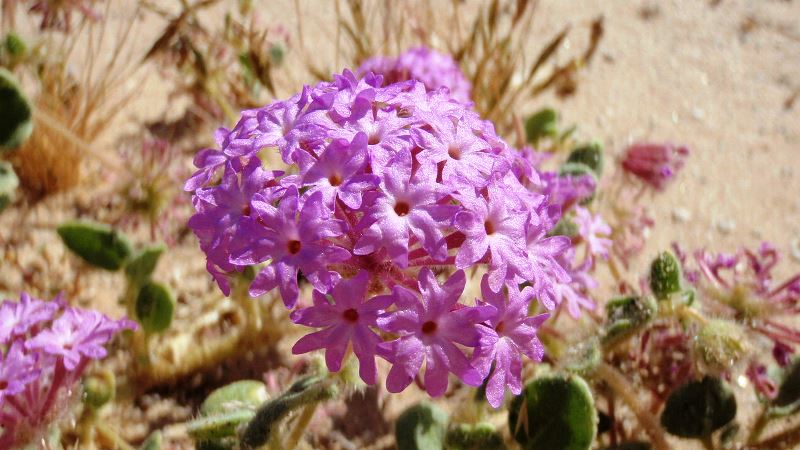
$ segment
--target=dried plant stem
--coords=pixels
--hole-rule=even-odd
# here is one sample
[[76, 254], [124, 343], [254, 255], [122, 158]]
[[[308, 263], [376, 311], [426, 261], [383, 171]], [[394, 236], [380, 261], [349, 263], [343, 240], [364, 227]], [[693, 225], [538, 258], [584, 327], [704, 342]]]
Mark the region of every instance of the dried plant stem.
[[631, 389], [631, 382], [621, 373], [615, 368], [604, 362], [599, 364], [593, 374], [603, 381], [609, 386], [616, 396], [622, 399], [631, 410], [650, 438], [655, 450], [669, 450], [670, 448], [663, 431], [657, 420], [646, 408], [642, 407], [640, 400], [635, 395], [635, 390]]
[[314, 402], [305, 406], [298, 417], [291, 434], [289, 436], [283, 448], [290, 450], [294, 450], [297, 446], [304, 434], [315, 413], [318, 403], [319, 402]]
[[40, 108], [33, 109], [33, 115], [36, 123], [44, 126], [59, 134], [77, 148], [82, 150], [94, 157], [109, 168], [115, 171], [121, 172], [123, 168], [119, 161], [97, 150], [88, 143], [82, 139], [71, 130], [62, 124], [59, 120]]

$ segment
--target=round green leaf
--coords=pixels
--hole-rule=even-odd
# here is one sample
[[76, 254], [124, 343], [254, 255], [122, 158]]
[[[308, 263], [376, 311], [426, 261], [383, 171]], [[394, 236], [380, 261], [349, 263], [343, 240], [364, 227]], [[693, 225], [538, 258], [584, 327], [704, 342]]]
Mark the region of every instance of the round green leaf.
[[667, 400], [661, 416], [661, 423], [668, 432], [676, 436], [688, 438], [703, 438], [709, 436], [716, 430], [724, 426], [735, 418], [737, 407], [734, 395], [724, 382], [717, 378], [707, 377], [699, 381], [691, 381], [679, 387], [671, 393]]
[[509, 411], [509, 429], [514, 438], [525, 450], [589, 450], [594, 440], [597, 428], [597, 414], [589, 387], [583, 379], [574, 375], [547, 375], [535, 379], [527, 384], [521, 394], [512, 400]]
[[784, 376], [779, 388], [777, 396], [774, 400], [774, 404], [781, 407], [792, 405], [800, 399], [800, 358], [796, 358], [787, 368]]
[[131, 246], [127, 238], [122, 234], [106, 225], [90, 223], [70, 222], [58, 227], [57, 232], [66, 246], [74, 253], [93, 266], [113, 271], [118, 270], [126, 263], [132, 252]]
[[30, 135], [33, 129], [32, 110], [27, 99], [21, 91], [15, 77], [7, 70], [0, 67], [0, 149], [13, 149], [19, 147]]
[[142, 284], [150, 278], [157, 264], [160, 257], [166, 249], [163, 245], [158, 245], [145, 248], [135, 255], [125, 267], [125, 272], [130, 281], [137, 284]]
[[446, 436], [446, 446], [447, 450], [504, 450], [507, 448], [500, 433], [496, 430], [494, 426], [488, 423], [480, 423], [476, 424], [460, 424], [448, 430]]
[[157, 333], [166, 330], [172, 322], [175, 301], [171, 292], [167, 287], [160, 283], [154, 282], [148, 282], [141, 287], [137, 297], [135, 307], [137, 318], [143, 329], [148, 333]]
[[682, 278], [680, 265], [675, 257], [671, 252], [666, 251], [661, 253], [655, 258], [651, 264], [650, 279], [650, 287], [654, 295], [659, 299], [665, 299], [671, 294], [681, 291], [681, 280]]
[[266, 386], [263, 382], [254, 380], [241, 380], [214, 390], [205, 400], [200, 407], [200, 411], [201, 415], [206, 416], [238, 409], [249, 409], [254, 410], [269, 399]]
[[20, 36], [13, 32], [9, 32], [6, 36], [4, 44], [5, 51], [7, 51], [12, 57], [16, 58], [20, 58], [24, 56], [27, 51], [27, 46]]
[[603, 145], [598, 141], [592, 141], [594, 142], [586, 143], [573, 149], [567, 160], [568, 163], [580, 163], [584, 164], [592, 169], [598, 177], [602, 174], [604, 162]]
[[557, 126], [558, 114], [553, 108], [545, 108], [530, 116], [525, 123], [526, 139], [528, 143], [535, 144], [540, 139], [547, 136], [554, 137], [558, 134]]
[[398, 417], [395, 427], [396, 442], [399, 450], [439, 450], [443, 449], [449, 419], [446, 413], [432, 404], [424, 402], [411, 407], [405, 411]]

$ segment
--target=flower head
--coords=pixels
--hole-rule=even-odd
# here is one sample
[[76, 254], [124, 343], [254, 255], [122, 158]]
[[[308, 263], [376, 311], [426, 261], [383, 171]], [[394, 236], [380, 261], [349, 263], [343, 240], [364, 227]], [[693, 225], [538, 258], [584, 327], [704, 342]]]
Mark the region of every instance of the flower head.
[[672, 144], [635, 143], [626, 150], [622, 163], [623, 169], [657, 190], [663, 190], [683, 166], [685, 161], [689, 154], [689, 149], [684, 146], [676, 146]]

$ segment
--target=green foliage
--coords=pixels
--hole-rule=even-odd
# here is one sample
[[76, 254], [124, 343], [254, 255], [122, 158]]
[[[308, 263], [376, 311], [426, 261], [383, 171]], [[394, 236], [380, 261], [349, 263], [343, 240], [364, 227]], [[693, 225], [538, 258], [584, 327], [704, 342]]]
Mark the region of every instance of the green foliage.
[[161, 256], [166, 248], [162, 245], [157, 245], [144, 248], [135, 255], [125, 267], [125, 274], [131, 282], [137, 285], [142, 285], [150, 278]]
[[269, 441], [273, 431], [283, 420], [291, 412], [307, 405], [330, 399], [338, 395], [338, 389], [319, 377], [305, 377], [294, 383], [287, 392], [267, 402], [260, 407], [241, 435], [240, 443], [241, 449], [253, 449], [261, 447]]
[[98, 409], [106, 404], [114, 398], [116, 389], [116, 381], [113, 373], [107, 370], [103, 370], [97, 374], [86, 378], [83, 383], [83, 393], [82, 400], [84, 404], [93, 409]]
[[795, 404], [800, 398], [800, 358], [796, 358], [787, 368], [776, 397], [773, 402], [776, 406], [783, 407]]
[[449, 418], [444, 411], [432, 404], [425, 402], [409, 407], [399, 416], [395, 425], [395, 433], [398, 450], [441, 450], [444, 446]]
[[0, 213], [14, 200], [15, 192], [19, 184], [19, 180], [10, 163], [4, 161], [0, 161]]
[[211, 416], [197, 418], [187, 424], [187, 433], [194, 439], [198, 441], [213, 441], [218, 440], [236, 435], [239, 428], [244, 426], [251, 421], [256, 414], [253, 410], [237, 410], [228, 412], [216, 414]]
[[730, 368], [745, 355], [747, 348], [744, 333], [740, 326], [732, 321], [721, 319], [712, 319], [700, 329], [695, 340], [695, 350], [709, 369], [719, 372]]
[[574, 237], [579, 234], [579, 230], [578, 225], [570, 218], [564, 215], [559, 221], [553, 229], [548, 232], [548, 236], [561, 236]]
[[593, 141], [579, 146], [572, 150], [567, 160], [568, 163], [581, 163], [591, 168], [598, 177], [602, 175], [604, 163], [603, 145], [598, 141]]
[[238, 409], [247, 409], [254, 410], [269, 399], [266, 386], [263, 382], [254, 380], [241, 380], [219, 388], [215, 390], [205, 399], [200, 408], [201, 415], [206, 416]]
[[655, 258], [651, 264], [650, 277], [649, 283], [652, 291], [656, 298], [662, 300], [681, 290], [682, 278], [681, 269], [679, 263], [675, 257], [671, 252], [666, 251], [661, 253]]
[[88, 263], [97, 267], [112, 271], [118, 270], [126, 264], [132, 252], [131, 246], [127, 238], [122, 234], [105, 225], [100, 224], [77, 222], [69, 222], [58, 227], [57, 232], [66, 246], [74, 253]]
[[558, 118], [558, 114], [553, 108], [545, 108], [530, 116], [525, 123], [526, 139], [528, 143], [535, 144], [543, 137], [548, 137], [555, 138], [558, 134], [557, 124]]
[[146, 333], [157, 333], [162, 332], [168, 328], [172, 321], [175, 304], [174, 296], [169, 289], [161, 283], [150, 281], [142, 286], [137, 296], [136, 301], [135, 308], [137, 319]]
[[559, 176], [569, 176], [574, 177], [586, 175], [590, 175], [596, 182], [597, 176], [590, 166], [580, 162], [567, 162], [559, 167]]
[[701, 439], [707, 437], [730, 422], [735, 418], [737, 407], [734, 395], [724, 382], [717, 378], [706, 376], [700, 381], [691, 381], [675, 389], [668, 398], [661, 417], [661, 424], [669, 433], [680, 437]]
[[6, 36], [3, 45], [4, 51], [14, 58], [20, 58], [24, 56], [27, 52], [27, 46], [20, 36], [13, 32], [9, 32]]
[[445, 439], [445, 447], [449, 450], [504, 450], [507, 448], [500, 433], [496, 430], [494, 426], [488, 423], [479, 423], [474, 425], [468, 424], [460, 424], [448, 430]]
[[163, 438], [162, 434], [160, 430], [156, 430], [148, 436], [139, 448], [142, 450], [161, 450], [163, 446]]
[[596, 433], [597, 414], [589, 387], [583, 379], [575, 375], [547, 375], [535, 379], [527, 384], [521, 394], [513, 399], [510, 406], [508, 419], [510, 431], [514, 438], [525, 450], [588, 450], [593, 443]]
[[564, 369], [568, 371], [582, 376], [590, 374], [594, 371], [601, 361], [602, 355], [599, 339], [593, 337], [580, 342], [567, 348], [562, 358]]
[[0, 150], [17, 148], [29, 137], [33, 129], [32, 114], [31, 106], [21, 90], [14, 76], [7, 70], [0, 66]]
[[606, 305], [606, 314], [607, 318], [603, 340], [605, 344], [613, 344], [629, 337], [638, 332], [652, 320], [656, 316], [658, 307], [657, 303], [650, 296], [627, 296], [610, 300]]

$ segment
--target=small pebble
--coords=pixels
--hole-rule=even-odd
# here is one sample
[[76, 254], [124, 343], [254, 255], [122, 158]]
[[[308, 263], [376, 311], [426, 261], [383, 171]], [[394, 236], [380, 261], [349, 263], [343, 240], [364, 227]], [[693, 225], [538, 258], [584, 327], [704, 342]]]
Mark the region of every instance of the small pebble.
[[697, 107], [692, 109], [692, 116], [695, 120], [702, 121], [705, 117], [705, 111], [701, 108]]
[[691, 213], [688, 209], [677, 207], [672, 210], [672, 220], [677, 223], [688, 223], [691, 219]]
[[731, 219], [720, 219], [716, 221], [716, 227], [719, 232], [723, 234], [728, 234], [732, 232], [736, 227], [736, 222]]

